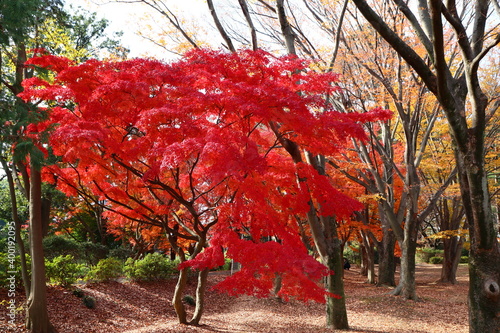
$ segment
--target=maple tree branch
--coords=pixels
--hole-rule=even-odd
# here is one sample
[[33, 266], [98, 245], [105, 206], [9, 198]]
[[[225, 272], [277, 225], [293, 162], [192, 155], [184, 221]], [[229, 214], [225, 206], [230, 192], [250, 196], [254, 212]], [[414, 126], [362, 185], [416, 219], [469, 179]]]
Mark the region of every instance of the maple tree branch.
[[441, 12], [446, 19], [451, 25], [454, 29], [461, 49], [467, 61], [471, 61], [474, 57], [472, 49], [467, 36], [467, 32], [465, 28], [460, 20], [456, 11], [456, 7], [453, 1], [448, 2], [450, 8], [448, 8], [441, 3]]
[[330, 165], [334, 168], [339, 171], [346, 177], [352, 181], [366, 188], [371, 192], [373, 193], [378, 192], [373, 186], [368, 183], [363, 181], [357, 177], [352, 175], [346, 171], [342, 169], [342, 167], [337, 164], [330, 159], [326, 159], [326, 163]]
[[177, 223], [187, 232], [194, 237], [195, 237], [195, 240], [198, 240], [199, 236], [199, 234], [187, 226], [178, 215], [176, 212], [171, 212], [172, 216]]
[[458, 170], [456, 166], [455, 166], [445, 181], [440, 187], [433, 195], [431, 199], [424, 210], [420, 213], [418, 217], [421, 221], [425, 219], [432, 211], [435, 207], [438, 201], [442, 196], [444, 192], [449, 186], [456, 177]]

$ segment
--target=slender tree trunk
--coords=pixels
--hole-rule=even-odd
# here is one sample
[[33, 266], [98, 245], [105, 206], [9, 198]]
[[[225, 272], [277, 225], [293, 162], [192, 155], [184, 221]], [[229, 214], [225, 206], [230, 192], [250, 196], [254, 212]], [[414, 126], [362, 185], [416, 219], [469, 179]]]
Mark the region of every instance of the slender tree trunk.
[[203, 313], [204, 307], [204, 298], [206, 289], [207, 281], [209, 270], [205, 268], [205, 270], [198, 272], [198, 280], [196, 294], [196, 304], [195, 311], [192, 318], [189, 322], [189, 324], [194, 325], [198, 325], [201, 319]]
[[365, 263], [366, 269], [367, 283], [374, 284], [376, 283], [375, 268], [374, 251], [373, 244], [369, 236], [370, 231], [362, 231], [363, 247], [363, 255]]
[[15, 239], [19, 250], [21, 269], [23, 284], [27, 298], [30, 294], [30, 285], [31, 283], [27, 265], [25, 245], [21, 236], [21, 221], [18, 214], [17, 200], [16, 195], [14, 180], [12, 173], [7, 164], [4, 158], [0, 156], [0, 160], [8, 181], [10, 195], [12, 207], [12, 214], [13, 220], [15, 224]]
[[179, 324], [188, 324], [186, 310], [184, 305], [182, 301], [183, 294], [187, 284], [189, 268], [184, 268], [180, 270], [178, 280], [174, 291], [174, 295], [172, 301], [173, 306], [178, 318]]
[[43, 247], [42, 243], [43, 237], [42, 214], [41, 177], [40, 172], [32, 163], [31, 168], [29, 209], [30, 207], [30, 218], [29, 223], [30, 229], [31, 266], [32, 273], [31, 286], [31, 291], [27, 303], [26, 327], [33, 333], [52, 333], [57, 331], [50, 322], [47, 309], [45, 268]]
[[[463, 238], [458, 236], [453, 236], [452, 238], [443, 238], [444, 252], [444, 257], [441, 274], [440, 282], [453, 284], [456, 283], [456, 272], [460, 259], [463, 242]], [[447, 230], [455, 232], [459, 229], [464, 216], [464, 212], [463, 205], [460, 198], [456, 197], [451, 200], [443, 199], [441, 200], [441, 204], [439, 208], [437, 217], [440, 221], [441, 231]]]
[[326, 217], [324, 223], [325, 225], [329, 227], [327, 239], [327, 255], [325, 265], [335, 273], [327, 276], [326, 279], [326, 290], [335, 296], [328, 296], [326, 306], [326, 326], [336, 329], [349, 329], [345, 300], [343, 274], [338, 274], [343, 271], [343, 258], [341, 250], [341, 241], [338, 237], [335, 218], [330, 217]]

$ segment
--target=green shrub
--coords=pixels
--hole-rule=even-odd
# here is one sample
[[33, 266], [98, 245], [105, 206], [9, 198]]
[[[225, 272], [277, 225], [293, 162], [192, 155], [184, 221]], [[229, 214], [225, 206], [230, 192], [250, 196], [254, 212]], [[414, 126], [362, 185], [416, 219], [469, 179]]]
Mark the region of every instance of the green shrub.
[[178, 261], [171, 261], [163, 255], [158, 253], [154, 253], [152, 254], [147, 254], [142, 260], [134, 260], [130, 258], [125, 262], [124, 271], [127, 277], [136, 281], [149, 281], [165, 279], [178, 272], [177, 269]]
[[100, 259], [104, 259], [108, 256], [109, 250], [107, 246], [100, 244], [89, 242], [82, 242], [80, 246], [82, 253], [82, 259], [86, 261], [90, 266], [97, 265]]
[[[0, 284], [0, 288], [10, 288], [10, 281], [14, 282], [15, 286], [18, 287], [23, 285], [21, 269], [21, 265], [20, 256], [12, 254], [0, 252], [0, 281], [5, 282]], [[31, 263], [30, 256], [26, 253], [26, 257], [28, 272], [30, 275], [30, 271]], [[11, 278], [14, 277], [14, 279]]]
[[45, 259], [46, 272], [46, 276], [49, 281], [56, 284], [66, 286], [70, 285], [76, 282], [79, 277], [84, 275], [85, 266], [81, 264], [76, 263], [74, 257], [71, 255], [64, 256], [58, 256], [51, 260]]
[[88, 280], [103, 281], [107, 281], [111, 280], [116, 279], [122, 276], [123, 272], [123, 265], [122, 261], [116, 258], [112, 257], [100, 260], [97, 265], [92, 267], [85, 278]]
[[61, 235], [50, 235], [43, 239], [43, 245], [45, 258], [49, 259], [53, 259], [60, 256], [67, 255], [72, 255], [75, 259], [80, 259], [82, 255], [82, 251], [79, 243], [72, 239]]
[[467, 256], [461, 256], [460, 259], [460, 263], [468, 263], [469, 261], [469, 257]]
[[190, 295], [185, 295], [182, 299], [182, 301], [186, 304], [190, 306], [194, 306], [196, 305], [196, 301], [194, 297]]
[[218, 267], [212, 270], [217, 271], [226, 271], [231, 269], [231, 259], [229, 258], [225, 258], [225, 262], [224, 265]]
[[418, 248], [417, 251], [417, 258], [418, 258], [420, 262], [430, 263], [430, 258], [435, 257], [442, 257], [444, 251], [442, 250], [432, 248], [428, 248], [424, 247], [425, 248]]
[[94, 309], [96, 305], [96, 301], [94, 297], [87, 295], [82, 298], [82, 301], [87, 308]]
[[429, 259], [429, 263], [432, 264], [442, 264], [443, 262], [444, 257], [443, 259], [443, 257], [439, 257], [435, 256], [436, 257], [432, 257]]
[[344, 248], [343, 257], [348, 259], [348, 260], [351, 264], [355, 264], [360, 265], [361, 263], [361, 252], [359, 244], [355, 242], [353, 242], [349, 244], [351, 245], [346, 244]]
[[134, 252], [131, 250], [127, 248], [121, 247], [117, 248], [116, 248], [109, 251], [109, 257], [112, 257], [120, 259], [124, 261], [134, 255]]

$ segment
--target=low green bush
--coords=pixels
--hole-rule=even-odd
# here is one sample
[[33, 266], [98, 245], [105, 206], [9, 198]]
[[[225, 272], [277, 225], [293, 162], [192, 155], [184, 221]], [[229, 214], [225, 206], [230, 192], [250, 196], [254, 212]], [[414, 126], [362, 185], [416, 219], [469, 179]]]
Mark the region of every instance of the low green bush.
[[443, 257], [439, 257], [435, 256], [436, 257], [432, 257], [429, 259], [429, 263], [432, 264], [442, 264], [444, 259]]
[[118, 247], [120, 248], [111, 249], [109, 252], [109, 257], [112, 257], [120, 259], [124, 261], [130, 257], [134, 256], [134, 252], [130, 249], [122, 247]]
[[79, 264], [75, 262], [75, 258], [71, 255], [61, 256], [56, 257], [51, 260], [45, 259], [46, 276], [48, 280], [52, 283], [59, 285], [66, 286], [70, 285], [76, 282], [79, 277], [85, 275], [85, 267], [83, 264]]
[[432, 248], [428, 248], [424, 247], [425, 248], [418, 248], [417, 251], [417, 259], [421, 262], [430, 263], [430, 258], [435, 257], [442, 257], [444, 251], [442, 250]]
[[102, 259], [94, 266], [89, 271], [86, 276], [86, 280], [91, 280], [100, 282], [105, 281], [109, 281], [115, 279], [117, 279], [122, 276], [123, 272], [123, 262], [117, 258], [109, 257], [111, 258]]
[[65, 236], [59, 235], [50, 235], [43, 239], [43, 245], [45, 258], [49, 259], [53, 259], [60, 256], [67, 255], [71, 255], [78, 260], [82, 255], [82, 250], [79, 243], [73, 239]]
[[467, 256], [461, 256], [460, 259], [460, 263], [468, 263], [469, 261], [469, 257]]
[[82, 259], [86, 261], [88, 265], [92, 266], [97, 264], [101, 259], [105, 259], [108, 255], [109, 251], [108, 247], [102, 244], [95, 243], [89, 242], [84, 242], [79, 245], [81, 249], [82, 253]]
[[351, 264], [355, 264], [360, 265], [361, 263], [361, 253], [360, 246], [356, 242], [352, 242], [349, 246], [347, 243], [344, 248], [343, 257], [347, 259]]
[[194, 297], [190, 295], [185, 295], [182, 299], [182, 301], [186, 304], [190, 306], [194, 306], [196, 305], [196, 301]]
[[125, 262], [124, 269], [125, 275], [129, 278], [136, 281], [150, 281], [166, 279], [177, 273], [177, 269], [178, 261], [172, 261], [160, 253], [154, 253], [152, 254], [147, 254], [143, 259], [137, 260], [130, 258]]
[[96, 301], [94, 297], [87, 295], [82, 298], [82, 301], [87, 308], [94, 309], [96, 306]]
[[[0, 253], [0, 281], [5, 282], [5, 283], [0, 284], [0, 288], [5, 288], [9, 289], [11, 282], [17, 287], [23, 286], [21, 267], [20, 256], [13, 253]], [[27, 266], [28, 270], [28, 274], [30, 274], [31, 261], [29, 255], [26, 255]]]
[[212, 270], [216, 271], [226, 271], [231, 269], [231, 259], [229, 258], [225, 258], [225, 262], [224, 265], [218, 267]]

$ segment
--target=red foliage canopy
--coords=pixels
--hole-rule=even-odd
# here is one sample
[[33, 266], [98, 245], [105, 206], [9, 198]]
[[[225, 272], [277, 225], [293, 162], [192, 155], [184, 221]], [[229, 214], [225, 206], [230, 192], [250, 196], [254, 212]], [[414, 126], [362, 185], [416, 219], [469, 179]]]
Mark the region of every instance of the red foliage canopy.
[[[342, 150], [349, 138], [364, 139], [364, 133], [361, 123], [389, 117], [388, 111], [378, 110], [365, 114], [335, 112], [323, 96], [336, 92], [337, 75], [310, 70], [307, 62], [293, 57], [277, 58], [263, 51], [244, 51], [230, 54], [206, 50], [193, 50], [180, 61], [170, 64], [148, 59], [137, 59], [119, 62], [105, 62], [94, 60], [74, 66], [63, 59], [44, 56], [30, 60], [29, 64], [51, 67], [57, 72], [53, 84], [37, 78], [24, 81], [23, 99], [34, 101], [46, 101], [52, 104], [50, 123], [58, 125], [51, 135], [50, 143], [55, 153], [61, 156], [63, 163], [49, 171], [56, 173], [62, 190], [71, 195], [78, 186], [85, 185], [107, 202], [114, 220], [111, 224], [150, 223], [160, 226], [189, 242], [200, 242], [205, 235], [210, 240], [203, 252], [184, 264], [199, 268], [215, 267], [223, 262], [223, 248], [227, 250], [226, 255], [242, 263], [242, 270], [219, 287], [232, 293], [250, 293], [261, 296], [269, 293], [276, 273], [281, 274], [283, 279], [282, 296], [296, 296], [302, 299], [324, 300], [324, 289], [313, 283], [329, 272], [309, 254], [301, 241], [294, 216], [306, 214], [311, 193], [320, 214], [346, 217], [362, 205], [334, 188], [329, 178], [320, 175], [306, 163], [294, 164], [279, 145], [278, 136], [292, 140], [311, 153], [332, 156]], [[295, 175], [307, 180], [308, 194], [297, 184]], [[264, 237], [274, 237], [277, 241], [263, 242]], [[252, 240], [240, 239], [243, 233]]]

